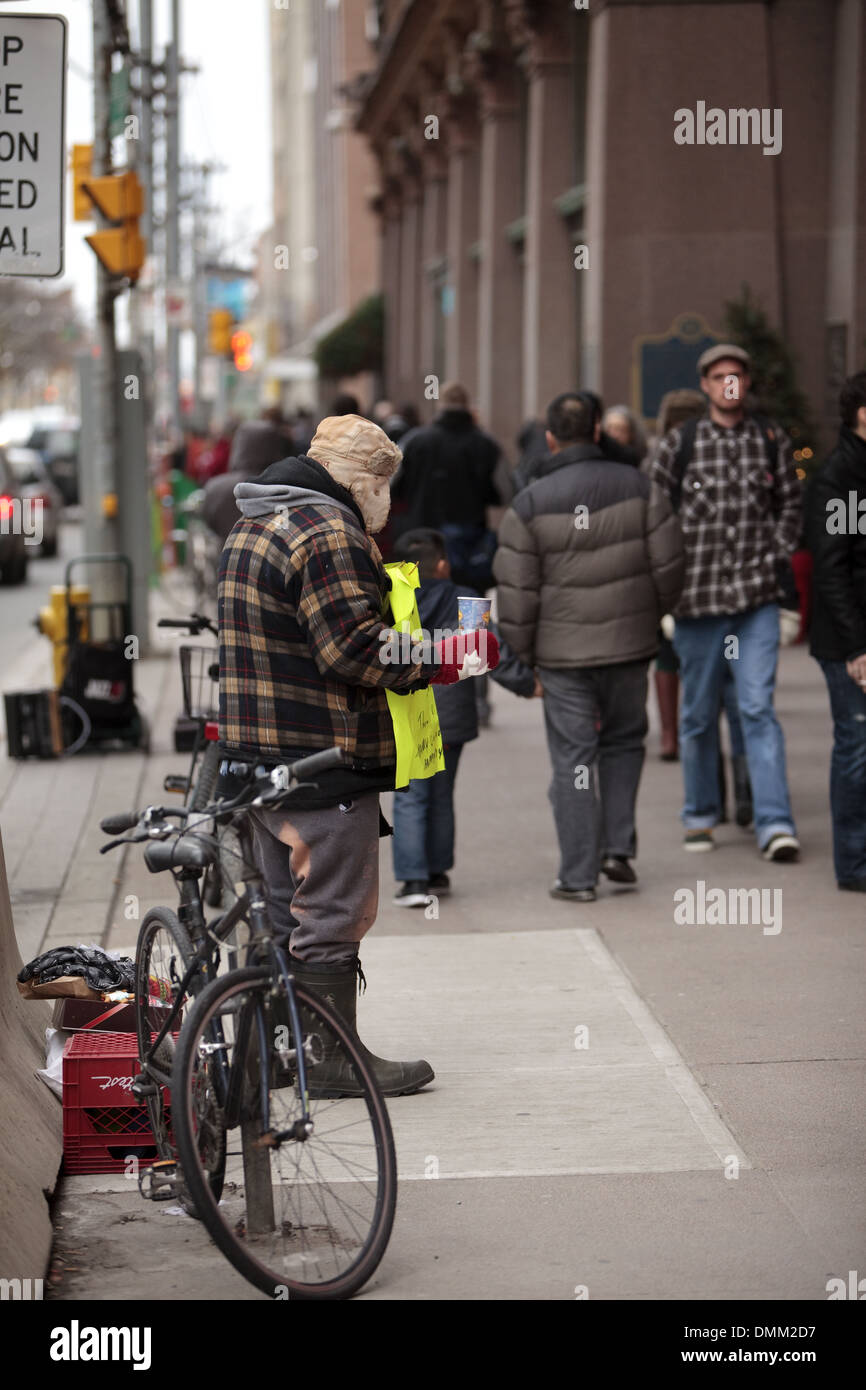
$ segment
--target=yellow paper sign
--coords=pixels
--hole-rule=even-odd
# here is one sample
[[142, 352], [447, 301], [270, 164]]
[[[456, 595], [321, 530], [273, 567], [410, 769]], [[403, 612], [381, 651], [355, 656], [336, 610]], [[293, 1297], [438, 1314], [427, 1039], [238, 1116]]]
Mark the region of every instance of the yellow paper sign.
[[[429, 688], [407, 694], [387, 690], [386, 694], [394, 730], [397, 758], [395, 789], [406, 786], [411, 780], [429, 778], [445, 767], [440, 728], [433, 690]], [[415, 595], [419, 583], [417, 565], [410, 562], [395, 562], [384, 565], [392, 583], [390, 595], [391, 621], [396, 632], [409, 634], [415, 640], [421, 640], [421, 625]]]

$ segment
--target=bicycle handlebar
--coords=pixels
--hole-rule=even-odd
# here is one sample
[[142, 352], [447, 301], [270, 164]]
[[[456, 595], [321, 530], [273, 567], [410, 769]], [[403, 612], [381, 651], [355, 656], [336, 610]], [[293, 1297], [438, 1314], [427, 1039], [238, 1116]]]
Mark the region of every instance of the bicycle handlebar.
[[236, 811], [245, 807], [260, 806], [280, 801], [298, 785], [303, 778], [331, 769], [346, 762], [342, 747], [334, 747], [307, 756], [292, 763], [275, 767], [269, 778], [270, 785], [250, 798], [250, 787], [244, 787], [237, 797], [229, 801], [218, 801], [194, 812], [187, 808], [148, 807], [143, 813], [124, 813], [104, 818], [99, 827], [107, 834], [121, 834], [143, 822], [145, 828], [143, 833], [126, 839], [116, 839], [101, 847], [100, 853], [105, 853], [121, 844], [142, 842], [169, 833], [170, 828], [164, 823], [171, 816], [185, 821], [192, 815], [198, 817], [187, 830], [210, 820], [227, 820]]
[[162, 618], [158, 620], [157, 626], [167, 628], [176, 628], [188, 631], [192, 636], [196, 636], [205, 630], [218, 637], [218, 629], [214, 621], [206, 616], [194, 613], [188, 618]]
[[109, 816], [100, 821], [100, 829], [105, 833], [111, 835], [120, 835], [131, 829], [138, 823], [140, 816], [136, 811]]

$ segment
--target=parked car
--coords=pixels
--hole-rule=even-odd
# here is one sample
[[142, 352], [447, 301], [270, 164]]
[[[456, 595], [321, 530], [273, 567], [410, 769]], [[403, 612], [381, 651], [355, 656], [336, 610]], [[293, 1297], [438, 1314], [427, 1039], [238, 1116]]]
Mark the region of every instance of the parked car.
[[59, 523], [63, 507], [63, 497], [59, 489], [52, 481], [40, 454], [34, 449], [23, 446], [8, 446], [5, 451], [7, 460], [20, 490], [22, 498], [42, 502], [42, 530], [41, 555], [52, 556], [57, 554]]
[[79, 501], [78, 461], [80, 429], [77, 420], [65, 420], [55, 423], [40, 423], [35, 426], [26, 441], [26, 446], [39, 452], [52, 480], [60, 490], [65, 505], [74, 505]]
[[8, 585], [23, 583], [27, 577], [28, 549], [20, 519], [21, 515], [21, 492], [4, 451], [0, 448], [0, 582]]

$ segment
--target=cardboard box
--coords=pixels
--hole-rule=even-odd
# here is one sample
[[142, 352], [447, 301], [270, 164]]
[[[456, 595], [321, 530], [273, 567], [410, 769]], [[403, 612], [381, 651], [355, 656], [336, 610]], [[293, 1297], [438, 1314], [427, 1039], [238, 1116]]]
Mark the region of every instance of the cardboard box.
[[[136, 1034], [136, 1015], [133, 1001], [115, 1003], [97, 1002], [83, 999], [65, 998], [56, 1000], [52, 1022], [54, 1027], [74, 1031], [90, 1031]], [[148, 1012], [150, 1026], [153, 1033], [160, 1030], [169, 1012], [167, 1007], [153, 1003]]]
[[38, 982], [38, 975], [26, 981], [16, 980], [19, 994], [28, 999], [52, 999], [73, 998], [101, 1002], [103, 997], [100, 992], [92, 989], [82, 976], [61, 976], [54, 980], [43, 983]]

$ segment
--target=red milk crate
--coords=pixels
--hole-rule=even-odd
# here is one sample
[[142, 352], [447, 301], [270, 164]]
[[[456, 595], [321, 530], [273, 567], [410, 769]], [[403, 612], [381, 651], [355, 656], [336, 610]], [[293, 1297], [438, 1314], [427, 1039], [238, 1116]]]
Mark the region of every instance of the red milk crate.
[[131, 1091], [132, 1080], [141, 1072], [136, 1034], [85, 1031], [78, 1033], [68, 1042], [63, 1055], [63, 1147], [65, 1168], [68, 1172], [88, 1174], [123, 1172], [130, 1154], [145, 1164], [159, 1157], [145, 1106], [139, 1103]]

